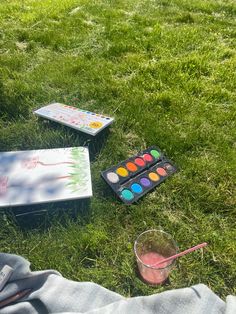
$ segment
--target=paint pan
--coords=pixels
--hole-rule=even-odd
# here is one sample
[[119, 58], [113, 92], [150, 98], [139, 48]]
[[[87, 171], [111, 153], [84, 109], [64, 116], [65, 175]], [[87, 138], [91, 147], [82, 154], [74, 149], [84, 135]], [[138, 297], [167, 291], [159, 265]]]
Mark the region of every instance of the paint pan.
[[153, 189], [164, 181], [177, 170], [171, 161], [166, 158], [157, 146], [152, 146], [140, 152], [136, 155], [102, 172], [101, 174], [103, 178], [113, 190], [116, 194], [124, 203], [129, 204], [135, 202], [144, 195]]

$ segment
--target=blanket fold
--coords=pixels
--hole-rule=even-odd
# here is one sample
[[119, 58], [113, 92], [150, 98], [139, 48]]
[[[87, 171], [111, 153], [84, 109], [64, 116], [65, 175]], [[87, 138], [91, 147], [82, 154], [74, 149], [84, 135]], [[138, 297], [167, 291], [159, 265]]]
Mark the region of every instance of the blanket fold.
[[0, 270], [6, 265], [11, 266], [14, 270], [12, 275], [0, 293], [0, 303], [16, 293], [27, 289], [31, 289], [29, 293], [20, 299], [10, 304], [0, 308], [0, 314], [14, 314], [18, 313], [27, 314], [45, 313], [62, 314], [82, 313], [87, 314], [119, 314], [155, 314], [207, 314], [211, 313], [218, 314], [236, 314], [236, 297], [232, 296], [228, 296], [225, 303], [206, 286], [202, 284], [200, 284], [187, 288], [172, 290], [149, 296], [143, 296], [130, 298], [126, 298], [114, 292], [108, 290], [92, 282], [75, 282], [62, 277], [60, 273], [54, 270], [36, 271], [31, 271], [29, 262], [22, 257], [10, 254], [0, 253]]

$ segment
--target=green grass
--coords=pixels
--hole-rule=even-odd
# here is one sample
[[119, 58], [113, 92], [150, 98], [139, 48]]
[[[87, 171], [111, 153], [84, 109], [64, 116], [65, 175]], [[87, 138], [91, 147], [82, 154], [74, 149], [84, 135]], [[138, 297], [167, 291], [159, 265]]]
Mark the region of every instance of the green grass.
[[[144, 295], [201, 283], [206, 284], [223, 299], [228, 294], [235, 294], [236, 268], [235, 190], [236, 104], [236, 6], [234, 1], [210, 0], [109, 1], [67, 0], [1, 0], [0, 7], [0, 151], [89, 145], [92, 159], [91, 165], [94, 195], [89, 208], [80, 210], [80, 202], [55, 203], [41, 206], [53, 215], [34, 228], [23, 228], [13, 216], [2, 213], [0, 233], [1, 251], [18, 254], [30, 260], [34, 270], [54, 268], [70, 279], [82, 281], [93, 281], [126, 296]], [[158, 145], [179, 168], [179, 172], [134, 205], [127, 207], [115, 198], [100, 177], [100, 172], [150, 145]], [[206, 240], [210, 245], [203, 252], [197, 251], [180, 259], [177, 268], [172, 272], [169, 285], [155, 288], [148, 287], [138, 279], [133, 251], [133, 243], [138, 234], [150, 228], [160, 228], [173, 235], [181, 250]], [[66, 127], [36, 119], [31, 111], [52, 101], [62, 102], [116, 117], [108, 135], [94, 141]], [[69, 214], [70, 210], [78, 210], [78, 214], [74, 220]], [[11, 213], [13, 209], [6, 209], [4, 213]], [[68, 214], [61, 213], [63, 207]]]

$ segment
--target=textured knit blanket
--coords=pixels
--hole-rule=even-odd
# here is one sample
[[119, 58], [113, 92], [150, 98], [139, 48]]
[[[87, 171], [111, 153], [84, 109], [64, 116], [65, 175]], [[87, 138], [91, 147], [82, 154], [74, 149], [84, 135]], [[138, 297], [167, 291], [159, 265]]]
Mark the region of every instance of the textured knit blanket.
[[30, 269], [30, 263], [22, 257], [10, 254], [0, 253], [0, 271], [6, 264], [13, 268], [13, 273], [0, 292], [0, 305], [10, 297], [26, 289], [31, 289], [29, 293], [16, 301], [4, 306], [0, 308], [0, 314], [20, 313], [24, 314], [47, 313], [62, 313], [66, 314], [73, 313], [100, 314], [115, 313], [126, 314], [160, 314], [193, 314], [197, 313], [202, 314], [216, 314], [220, 313], [231, 314], [236, 314], [236, 297], [232, 296], [228, 296], [225, 302], [216, 295], [206, 286], [202, 284], [186, 288], [164, 292], [148, 296], [142, 296], [130, 298], [126, 298], [118, 294], [108, 290], [92, 282], [76, 282], [65, 279], [58, 272], [53, 270], [37, 271], [32, 272]]

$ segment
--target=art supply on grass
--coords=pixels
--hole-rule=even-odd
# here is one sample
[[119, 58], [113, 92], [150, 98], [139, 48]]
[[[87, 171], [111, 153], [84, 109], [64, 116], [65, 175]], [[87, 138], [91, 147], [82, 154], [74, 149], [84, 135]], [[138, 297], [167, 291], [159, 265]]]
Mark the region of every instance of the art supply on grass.
[[158, 285], [164, 283], [168, 278], [170, 273], [173, 268], [175, 260], [172, 259], [168, 261], [163, 262], [161, 266], [152, 266], [165, 259], [176, 254], [178, 249], [176, 244], [172, 237], [168, 234], [163, 231], [154, 229], [146, 231], [140, 234], [136, 240], [134, 246], [134, 250], [137, 262], [140, 275], [142, 280], [147, 283], [151, 285]]
[[58, 122], [67, 126], [71, 127], [75, 129], [94, 136], [96, 135], [105, 128], [111, 124], [114, 120], [114, 118], [109, 117], [102, 114], [96, 114], [96, 113], [74, 107], [59, 103], [53, 103], [38, 109], [33, 112], [40, 117], [43, 117], [53, 121]]
[[205, 242], [203, 243], [202, 243], [186, 250], [172, 256], [165, 259], [164, 259], [157, 261], [153, 264], [151, 264], [152, 267], [161, 266], [159, 265], [163, 266], [170, 261], [171, 261], [179, 257], [183, 256], [196, 250], [207, 246], [207, 243]]
[[56, 201], [68, 200], [84, 198], [88, 198], [92, 196], [92, 189], [90, 168], [89, 153], [88, 148], [84, 147], [68, 147], [70, 148], [47, 149], [27, 151], [1, 152], [0, 155], [0, 207], [32, 204]]
[[163, 182], [171, 175], [176, 172], [176, 168], [171, 161], [166, 158], [157, 146], [152, 146], [125, 160], [116, 165], [102, 172], [101, 174], [103, 178], [121, 200], [126, 204], [130, 204], [137, 201], [137, 200]]
[[0, 302], [0, 308], [4, 308], [3, 307], [20, 300], [27, 295], [33, 290], [31, 289], [27, 289], [20, 291], [13, 295], [1, 301]]

